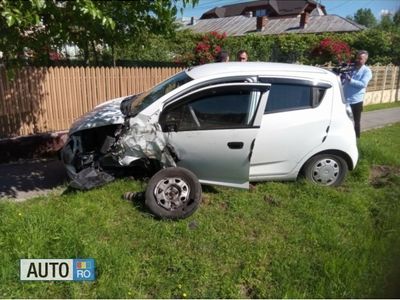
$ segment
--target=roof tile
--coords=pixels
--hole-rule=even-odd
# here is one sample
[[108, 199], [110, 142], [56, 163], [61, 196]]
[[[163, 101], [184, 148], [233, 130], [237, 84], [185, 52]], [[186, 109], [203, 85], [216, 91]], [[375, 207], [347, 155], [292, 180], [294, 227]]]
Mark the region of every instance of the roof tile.
[[311, 33], [334, 32], [350, 32], [363, 30], [365, 27], [361, 25], [336, 15], [326, 15], [314, 16], [310, 15], [306, 28], [300, 28], [300, 17], [274, 18], [269, 18], [266, 26], [263, 31], [257, 31], [256, 26], [256, 17], [238, 16], [222, 18], [206, 19], [200, 19], [193, 25], [187, 25], [183, 27], [186, 29], [190, 29], [195, 32], [202, 33], [214, 31], [232, 36], [240, 36], [252, 33], [258, 33], [264, 35], [269, 35], [291, 33]]

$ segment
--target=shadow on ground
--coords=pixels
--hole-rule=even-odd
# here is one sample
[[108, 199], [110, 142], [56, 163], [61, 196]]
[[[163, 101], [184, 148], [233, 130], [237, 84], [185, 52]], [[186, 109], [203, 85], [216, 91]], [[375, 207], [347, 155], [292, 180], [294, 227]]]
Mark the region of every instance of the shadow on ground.
[[48, 191], [64, 184], [67, 182], [67, 175], [64, 167], [60, 160], [53, 159], [41, 160], [27, 161], [8, 164], [0, 164], [0, 197], [3, 197], [21, 199], [28, 198], [33, 196], [43, 194]]

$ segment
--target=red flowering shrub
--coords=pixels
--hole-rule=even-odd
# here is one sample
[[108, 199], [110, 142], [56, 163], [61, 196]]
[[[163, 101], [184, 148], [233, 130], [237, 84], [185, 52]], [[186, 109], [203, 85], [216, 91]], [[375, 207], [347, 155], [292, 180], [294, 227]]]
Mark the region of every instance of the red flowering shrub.
[[312, 51], [312, 59], [316, 61], [321, 64], [329, 62], [340, 64], [349, 62], [351, 58], [351, 50], [350, 46], [346, 43], [342, 41], [338, 40], [334, 40], [330, 38], [324, 38]]
[[197, 43], [192, 52], [184, 55], [179, 59], [179, 62], [185, 65], [191, 66], [192, 65], [196, 65], [209, 63], [215, 61], [216, 56], [222, 49], [222, 47], [226, 38], [226, 33], [220, 34], [217, 32], [210, 32], [205, 34], [201, 38], [201, 40]]
[[53, 61], [58, 61], [63, 59], [63, 55], [60, 53], [56, 51], [52, 51], [50, 52], [49, 53], [49, 59]]

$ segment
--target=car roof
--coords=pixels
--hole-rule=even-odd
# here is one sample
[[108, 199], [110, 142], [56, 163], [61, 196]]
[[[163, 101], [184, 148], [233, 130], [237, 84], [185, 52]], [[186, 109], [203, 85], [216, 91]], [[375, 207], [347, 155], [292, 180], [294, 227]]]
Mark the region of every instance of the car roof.
[[270, 75], [274, 73], [284, 73], [288, 75], [307, 75], [311, 77], [316, 77], [319, 75], [331, 73], [326, 70], [317, 67], [295, 64], [264, 62], [224, 62], [222, 63], [212, 63], [198, 66], [187, 69], [186, 71], [189, 76], [194, 79], [211, 76], [232, 75]]

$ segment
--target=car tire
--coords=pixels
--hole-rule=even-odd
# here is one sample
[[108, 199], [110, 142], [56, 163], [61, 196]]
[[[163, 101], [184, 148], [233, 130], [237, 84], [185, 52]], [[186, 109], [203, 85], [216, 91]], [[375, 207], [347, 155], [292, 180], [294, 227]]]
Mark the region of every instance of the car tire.
[[201, 202], [202, 194], [201, 184], [195, 175], [190, 171], [186, 169], [178, 167], [171, 167], [159, 171], [150, 179], [146, 190], [145, 203], [148, 209], [157, 217], [163, 219], [180, 219], [187, 218], [195, 212]]
[[326, 186], [339, 186], [343, 181], [348, 171], [348, 166], [346, 162], [342, 157], [335, 155], [326, 153], [328, 154], [320, 154], [313, 157], [306, 162], [304, 169], [304, 174], [307, 179], [316, 184]]

